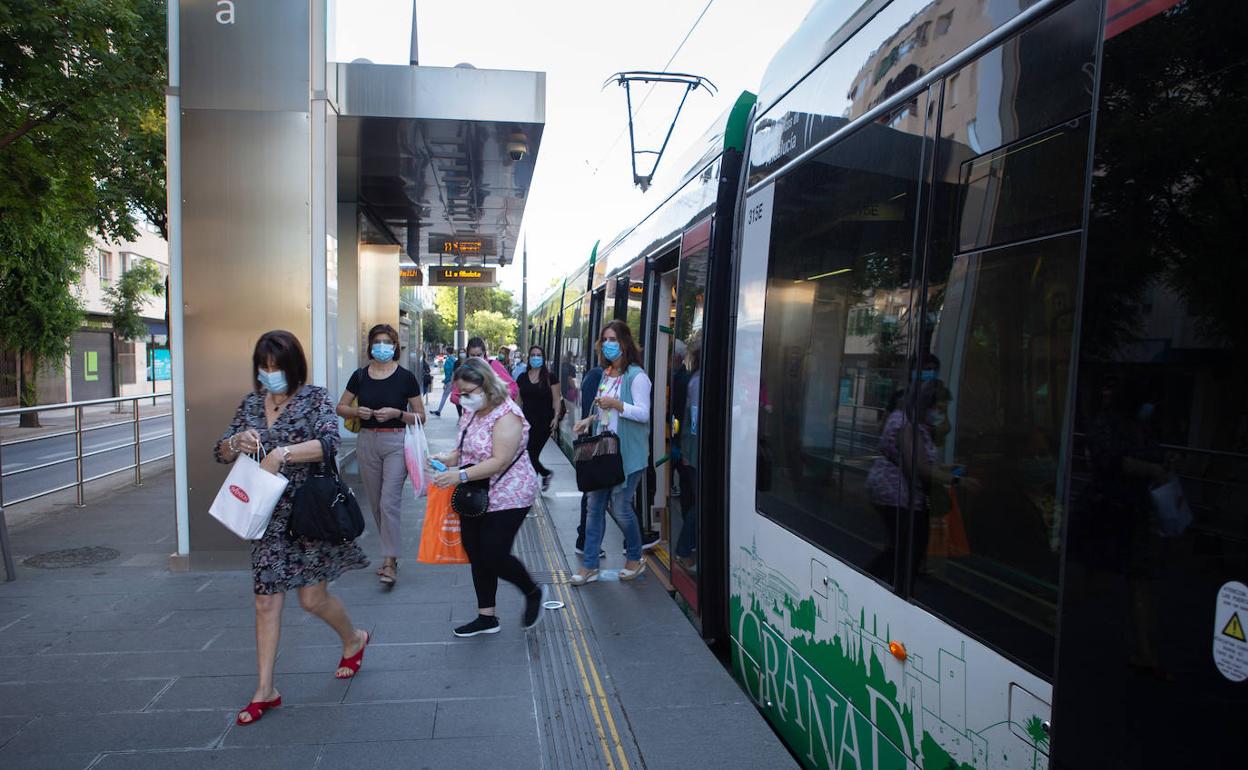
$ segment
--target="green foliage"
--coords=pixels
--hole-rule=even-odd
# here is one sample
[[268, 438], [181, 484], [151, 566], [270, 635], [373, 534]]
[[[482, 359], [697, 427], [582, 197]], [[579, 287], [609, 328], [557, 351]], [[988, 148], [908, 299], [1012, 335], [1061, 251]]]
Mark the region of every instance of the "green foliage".
[[34, 370], [45, 365], [60, 371], [70, 348], [70, 337], [82, 324], [85, 312], [74, 290], [86, 265], [86, 249], [89, 242], [85, 221], [59, 218], [37, 211], [0, 216], [0, 347], [21, 352], [28, 362], [22, 384], [22, 404], [28, 406], [35, 404]]
[[481, 337], [486, 343], [490, 351], [496, 351], [498, 347], [511, 341], [514, 337], [516, 326], [516, 319], [494, 310], [479, 310], [472, 313], [466, 320], [466, 327], [469, 337]]
[[113, 286], [106, 291], [105, 302], [111, 312], [114, 334], [121, 340], [134, 341], [147, 336], [148, 330], [142, 314], [144, 306], [149, 298], [164, 295], [164, 281], [159, 269], [151, 262], [144, 260], [126, 271]]
[[[512, 293], [498, 288], [488, 287], [466, 287], [465, 292], [465, 319], [480, 310], [492, 311], [507, 316], [514, 316], [516, 312], [516, 302]], [[452, 331], [457, 327], [457, 287], [437, 287], [434, 304], [437, 313]]]
[[86, 217], [84, 232], [95, 229], [113, 241], [134, 238], [134, 212], [141, 213], [165, 231], [164, 157], [164, 85], [166, 79], [166, 36], [164, 4], [161, 0], [0, 0], [0, 167], [0, 217], [7, 218], [20, 211], [69, 212]]
[[425, 311], [421, 313], [422, 329], [422, 338], [424, 343], [444, 346], [453, 344], [455, 330], [453, 324], [447, 324], [446, 320], [434, 309]]

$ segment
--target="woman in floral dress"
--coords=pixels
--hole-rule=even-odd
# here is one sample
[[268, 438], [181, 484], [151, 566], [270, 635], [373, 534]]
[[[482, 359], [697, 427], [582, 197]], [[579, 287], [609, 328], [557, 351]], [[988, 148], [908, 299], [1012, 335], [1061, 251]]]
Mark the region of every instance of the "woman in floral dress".
[[252, 555], [257, 635], [258, 685], [250, 703], [238, 715], [238, 724], [248, 724], [259, 719], [265, 710], [279, 706], [282, 700], [272, 681], [280, 634], [281, 615], [286, 591], [297, 590], [301, 607], [325, 621], [340, 637], [344, 651], [335, 676], [340, 679], [351, 678], [360, 668], [369, 633], [354, 627], [341, 600], [329, 594], [327, 585], [348, 570], [366, 567], [369, 561], [355, 543], [339, 544], [290, 537], [286, 531], [294, 496], [323, 458], [322, 440], [335, 453], [340, 439], [333, 403], [325, 389], [307, 384], [307, 364], [301, 345], [292, 333], [278, 330], [265, 333], [256, 344], [253, 356], [254, 391], [243, 398], [228, 430], [213, 449], [218, 462], [231, 463], [241, 454], [254, 454], [262, 447], [266, 453], [260, 467], [288, 478], [288, 484], [261, 539], [253, 541]]

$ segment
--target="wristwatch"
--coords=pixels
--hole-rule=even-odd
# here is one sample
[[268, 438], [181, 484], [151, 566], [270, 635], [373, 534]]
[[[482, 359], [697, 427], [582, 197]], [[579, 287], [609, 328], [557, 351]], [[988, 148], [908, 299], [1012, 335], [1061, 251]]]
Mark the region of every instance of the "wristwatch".
[[467, 483], [468, 481], [467, 471], [462, 469], [459, 472], [459, 479], [460, 483]]

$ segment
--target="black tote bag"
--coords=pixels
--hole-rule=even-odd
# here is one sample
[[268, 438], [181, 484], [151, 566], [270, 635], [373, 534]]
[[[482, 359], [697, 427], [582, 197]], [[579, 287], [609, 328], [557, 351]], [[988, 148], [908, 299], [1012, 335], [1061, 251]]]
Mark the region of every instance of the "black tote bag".
[[[600, 432], [575, 439], [573, 446], [573, 462], [575, 467], [578, 490], [588, 492], [610, 488], [621, 484], [625, 480], [619, 435], [610, 431]], [[597, 414], [596, 408], [593, 414]]]
[[323, 453], [322, 461], [296, 493], [293, 500], [287, 531], [289, 537], [336, 543], [347, 543], [353, 541], [363, 533], [365, 526], [362, 512], [353, 492], [340, 477], [335, 458], [327, 439], [320, 439]]

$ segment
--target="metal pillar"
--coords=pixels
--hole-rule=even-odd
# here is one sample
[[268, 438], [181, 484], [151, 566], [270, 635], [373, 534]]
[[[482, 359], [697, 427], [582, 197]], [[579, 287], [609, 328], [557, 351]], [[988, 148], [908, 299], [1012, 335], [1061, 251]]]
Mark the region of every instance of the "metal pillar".
[[457, 319], [456, 342], [457, 350], [466, 348], [467, 342], [467, 335], [465, 321], [465, 286], [461, 285], [457, 287]]
[[527, 363], [530, 345], [528, 334], [529, 323], [528, 319], [527, 286], [527, 232], [522, 252], [522, 303], [519, 336], [521, 359]]

